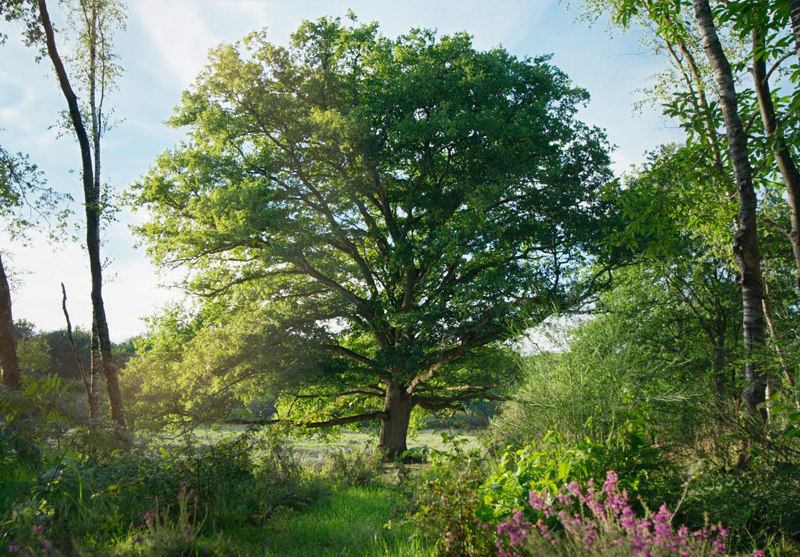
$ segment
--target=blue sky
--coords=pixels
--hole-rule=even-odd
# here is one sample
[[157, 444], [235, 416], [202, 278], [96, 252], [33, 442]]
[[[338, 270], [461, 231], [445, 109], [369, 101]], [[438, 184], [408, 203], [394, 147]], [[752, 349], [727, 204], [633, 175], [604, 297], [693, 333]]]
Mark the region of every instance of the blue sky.
[[[371, 0], [343, 2], [336, 0], [130, 0], [127, 30], [115, 39], [125, 72], [110, 100], [121, 123], [106, 136], [103, 155], [104, 178], [119, 192], [145, 174], [157, 155], [180, 140], [182, 133], [162, 124], [205, 62], [208, 49], [224, 42], [236, 41], [250, 31], [267, 26], [270, 40], [283, 45], [301, 21], [327, 15], [344, 16], [351, 8], [361, 21], [378, 21], [383, 34], [394, 37], [413, 27], [435, 28], [442, 34], [467, 30], [479, 50], [501, 45], [517, 56], [553, 54], [553, 62], [593, 95], [591, 103], [580, 115], [585, 122], [605, 128], [616, 149], [613, 155], [617, 172], [643, 160], [646, 151], [678, 137], [673, 127], [651, 108], [634, 114], [633, 103], [641, 98], [636, 90], [646, 85], [648, 77], [663, 67], [663, 60], [640, 48], [637, 35], [609, 35], [602, 22], [593, 26], [578, 20], [577, 1], [568, 6], [555, 0], [455, 0], [425, 1]], [[0, 22], [0, 29], [11, 36], [0, 52], [0, 142], [8, 151], [28, 153], [44, 172], [50, 186], [81, 200], [78, 148], [71, 136], [59, 138], [52, 127], [65, 107], [49, 63], [35, 64], [33, 51], [22, 46], [16, 27]], [[42, 330], [63, 327], [59, 282], [67, 283], [73, 322], [86, 326], [90, 324], [88, 261], [79, 244], [66, 241], [52, 247], [36, 235], [28, 246], [13, 243], [0, 231], [0, 244], [18, 281], [14, 293], [14, 318], [31, 320]], [[128, 227], [144, 216], [123, 209], [106, 233], [103, 255], [109, 259], [105, 295], [112, 338], [117, 341], [144, 331], [142, 319], [169, 301], [184, 297], [180, 291], [166, 287], [177, 275], [159, 274], [136, 243]], [[81, 207], [73, 204], [78, 224]], [[62, 14], [55, 13], [54, 20], [63, 22]]]

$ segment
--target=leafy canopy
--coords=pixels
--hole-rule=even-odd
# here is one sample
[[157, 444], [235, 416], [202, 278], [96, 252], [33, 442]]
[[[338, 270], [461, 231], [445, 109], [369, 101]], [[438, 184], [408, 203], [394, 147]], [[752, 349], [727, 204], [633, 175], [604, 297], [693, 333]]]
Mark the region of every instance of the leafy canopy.
[[148, 211], [150, 220], [137, 229], [158, 264], [185, 267], [187, 288], [230, 313], [240, 311], [267, 319], [304, 350], [332, 356], [312, 381], [371, 387], [353, 395], [383, 398], [381, 384], [401, 384], [420, 406], [435, 409], [450, 405], [459, 397], [436, 390], [460, 384], [459, 398], [480, 396], [498, 379], [473, 360], [479, 354], [495, 357], [491, 347], [561, 306], [573, 305], [593, 292], [599, 272], [589, 277], [583, 264], [597, 261], [613, 211], [600, 194], [611, 177], [605, 134], [576, 120], [576, 111], [589, 97], [544, 57], [519, 59], [501, 48], [477, 52], [466, 34], [437, 37], [432, 31], [414, 30], [394, 40], [380, 35], [375, 24], [350, 25], [328, 18], [302, 23], [286, 48], [268, 42], [264, 31], [251, 34], [240, 43], [217, 47], [192, 90], [186, 92], [170, 124], [189, 129], [189, 140], [162, 155], [148, 176], [131, 190], [131, 203]]

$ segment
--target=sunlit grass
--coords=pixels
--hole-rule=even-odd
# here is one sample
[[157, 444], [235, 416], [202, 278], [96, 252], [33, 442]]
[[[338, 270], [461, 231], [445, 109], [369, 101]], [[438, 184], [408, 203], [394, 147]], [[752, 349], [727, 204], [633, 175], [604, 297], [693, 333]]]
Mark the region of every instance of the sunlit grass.
[[[377, 447], [377, 436], [371, 433], [350, 431], [343, 431], [334, 437], [308, 437], [288, 439], [287, 442], [302, 461], [312, 464], [320, 462], [324, 459], [325, 454], [335, 449], [360, 449]], [[247, 427], [227, 425], [223, 426], [212, 426], [196, 429], [195, 434], [199, 443], [206, 445], [212, 445], [231, 435], [244, 432]], [[410, 450], [426, 448], [430, 450], [447, 450], [447, 446], [443, 441], [441, 432], [432, 430], [424, 430], [409, 437], [408, 446]], [[452, 436], [456, 434], [468, 442], [461, 448], [468, 449], [480, 447], [480, 440], [476, 434], [451, 431], [446, 432]], [[154, 439], [153, 442], [165, 446], [176, 446], [180, 444], [180, 440], [158, 440]]]
[[385, 557], [426, 556], [432, 553], [413, 536], [413, 531], [409, 526], [401, 525], [389, 529], [384, 526], [390, 520], [399, 518], [396, 513], [398, 498], [390, 489], [376, 487], [360, 487], [331, 493], [305, 510], [288, 511], [269, 520], [263, 527], [246, 529], [237, 533], [233, 541], [238, 546], [260, 547], [265, 557], [320, 556], [364, 556]]

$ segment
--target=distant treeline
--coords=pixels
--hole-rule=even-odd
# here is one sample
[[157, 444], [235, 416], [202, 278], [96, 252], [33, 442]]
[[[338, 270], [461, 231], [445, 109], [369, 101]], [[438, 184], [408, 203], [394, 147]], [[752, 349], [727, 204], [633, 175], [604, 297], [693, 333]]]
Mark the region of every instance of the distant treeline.
[[[33, 323], [20, 319], [13, 324], [17, 341], [21, 367], [29, 373], [43, 375], [54, 374], [66, 379], [80, 379], [80, 371], [66, 329], [47, 331], [38, 331]], [[91, 335], [90, 331], [78, 327], [73, 330], [73, 338], [80, 357], [87, 372], [90, 365]], [[118, 366], [122, 368], [135, 353], [134, 339], [129, 339], [120, 343], [113, 343], [113, 353]]]

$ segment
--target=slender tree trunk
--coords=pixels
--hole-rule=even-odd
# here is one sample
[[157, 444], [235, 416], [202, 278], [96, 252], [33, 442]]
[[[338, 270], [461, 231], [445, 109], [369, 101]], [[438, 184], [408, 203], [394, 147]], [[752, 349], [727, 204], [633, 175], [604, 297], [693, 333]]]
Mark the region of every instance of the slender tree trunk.
[[[796, 271], [796, 285], [800, 290], [800, 174], [791, 153], [786, 144], [778, 124], [767, 77], [766, 60], [764, 56], [764, 30], [759, 28], [752, 31], [754, 57], [753, 64], [753, 71], [754, 85], [767, 138], [772, 142], [772, 149], [779, 170], [786, 186], [787, 198], [790, 208], [790, 215], [791, 229], [788, 235], [792, 247]], [[762, 52], [760, 56], [756, 56], [755, 52]]]
[[759, 240], [756, 222], [757, 200], [753, 182], [746, 137], [738, 111], [738, 106], [732, 71], [717, 34], [708, 0], [693, 0], [694, 10], [706, 54], [714, 73], [718, 88], [735, 178], [739, 203], [738, 226], [734, 236], [733, 250], [739, 268], [743, 305], [743, 319], [744, 347], [748, 362], [744, 365], [746, 383], [743, 393], [746, 415], [752, 419], [759, 417], [766, 420], [766, 411], [758, 408], [765, 400], [766, 383], [762, 365], [755, 360], [764, 343], [765, 324], [762, 304], [763, 292], [761, 273]]
[[[800, 408], [800, 401], [797, 400], [795, 389], [795, 379], [790, 367], [790, 365], [783, 351], [781, 335], [777, 328], [773, 315], [768, 276], [768, 269], [765, 264], [764, 289], [765, 293], [763, 303], [765, 317], [769, 332], [779, 363], [782, 374], [787, 383], [787, 387], [795, 398], [795, 406]], [[773, 374], [769, 374], [767, 378], [767, 400], [771, 398], [770, 394], [778, 390], [777, 379]]]
[[90, 140], [85, 127], [76, 96], [70, 84], [69, 79], [57, 49], [52, 25], [45, 0], [37, 0], [46, 40], [47, 51], [55, 70], [64, 96], [68, 105], [71, 121], [80, 145], [86, 221], [86, 241], [89, 254], [92, 285], [91, 296], [93, 311], [93, 327], [98, 335], [103, 372], [106, 378], [113, 421], [121, 428], [125, 429], [125, 419], [117, 372], [113, 359], [107, 321], [102, 294], [102, 262], [100, 254], [100, 225], [101, 201], [96, 189]]
[[379, 449], [386, 460], [395, 460], [402, 457], [403, 453], [407, 450], [407, 437], [411, 413], [414, 406], [413, 396], [407, 393], [406, 388], [398, 382], [391, 382], [387, 385], [384, 411], [387, 415], [386, 419], [382, 419], [379, 440]]
[[10, 389], [18, 391], [21, 387], [21, 374], [13, 325], [12, 304], [9, 284], [4, 268], [1, 254], [0, 257], [0, 366], [2, 370], [2, 382]]
[[798, 61], [800, 61], [800, 0], [789, 0], [790, 10], [790, 16], [793, 33], [795, 39], [796, 49], [798, 57]]
[[[71, 321], [67, 307], [67, 298], [66, 287], [62, 281], [62, 310], [65, 317], [68, 339], [72, 349], [86, 393], [90, 420], [93, 423], [98, 416], [98, 405], [97, 389], [95, 375], [99, 373], [99, 368], [95, 374], [94, 367], [91, 371], [91, 377], [87, 378], [81, 355], [74, 340]], [[92, 346], [92, 350], [95, 351], [95, 342], [93, 335]], [[95, 362], [95, 358], [92, 358], [91, 362]], [[100, 361], [98, 356], [96, 362]]]
[[90, 348], [90, 366], [89, 393], [88, 404], [89, 402], [90, 419], [95, 419], [99, 417], [99, 393], [100, 377], [102, 370], [102, 356], [101, 356], [99, 339], [93, 325], [92, 332], [92, 336]]
[[727, 352], [724, 345], [724, 336], [718, 340], [714, 347], [714, 354], [713, 365], [715, 386], [718, 398], [719, 401], [723, 401], [726, 394], [726, 385], [725, 368]]

